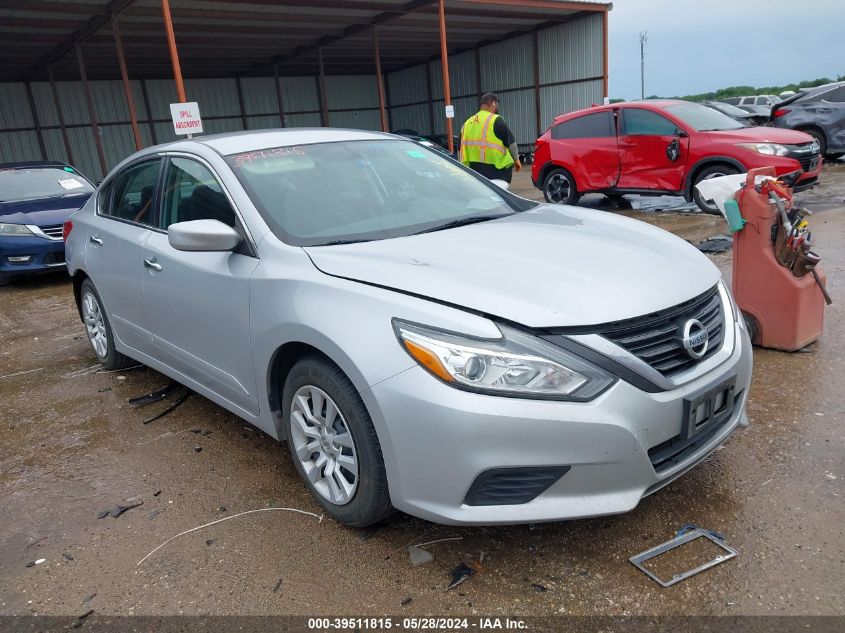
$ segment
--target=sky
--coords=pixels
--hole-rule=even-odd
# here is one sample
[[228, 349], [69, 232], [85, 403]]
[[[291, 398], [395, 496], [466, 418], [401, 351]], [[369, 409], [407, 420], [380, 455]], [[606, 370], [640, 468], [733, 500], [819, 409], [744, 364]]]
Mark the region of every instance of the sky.
[[639, 32], [646, 30], [648, 39], [645, 46], [645, 95], [678, 96], [707, 92], [734, 85], [766, 86], [787, 84], [808, 79], [845, 75], [845, 0], [613, 0], [613, 9], [609, 15], [610, 68], [609, 91], [612, 98], [636, 99], [640, 97], [640, 65]]

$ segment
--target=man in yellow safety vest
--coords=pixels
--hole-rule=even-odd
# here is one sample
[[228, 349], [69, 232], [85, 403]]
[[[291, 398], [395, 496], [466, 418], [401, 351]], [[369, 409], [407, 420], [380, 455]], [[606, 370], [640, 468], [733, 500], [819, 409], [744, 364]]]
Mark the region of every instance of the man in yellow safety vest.
[[500, 180], [510, 183], [512, 178], [512, 170], [521, 171], [522, 168], [514, 136], [502, 117], [498, 114], [499, 108], [498, 96], [489, 92], [481, 96], [479, 112], [465, 121], [461, 131], [460, 161], [490, 180]]

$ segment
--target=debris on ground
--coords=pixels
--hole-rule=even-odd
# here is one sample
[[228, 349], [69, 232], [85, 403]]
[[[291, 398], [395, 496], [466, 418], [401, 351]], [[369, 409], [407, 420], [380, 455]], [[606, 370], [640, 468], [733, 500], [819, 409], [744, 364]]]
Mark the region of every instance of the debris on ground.
[[160, 495], [162, 491], [159, 489], [160, 490], [156, 490], [153, 494], [154, 497], [156, 497]]
[[[690, 523], [683, 525], [672, 539], [631, 557], [628, 561], [663, 587], [668, 587], [739, 555], [737, 551], [724, 542], [724, 536], [718, 532], [705, 529]], [[643, 565], [648, 561], [699, 538], [706, 538], [726, 553], [719, 555], [707, 562], [687, 571], [674, 574], [671, 579], [666, 580], [662, 579]]]
[[74, 558], [71, 554], [67, 553], [63, 553], [62, 555], [65, 559], [69, 561], [73, 561], [74, 559]]
[[81, 603], [85, 604], [89, 602], [95, 598], [98, 595], [96, 591], [83, 599]]
[[149, 512], [147, 519], [148, 518], [150, 520], [154, 519], [156, 517], [160, 514], [160, 511], [156, 510]]
[[75, 629], [80, 628], [84, 620], [92, 614], [95, 613], [93, 609], [84, 613], [77, 617], [76, 621], [72, 624], [70, 628]]
[[452, 570], [450, 583], [447, 587], [447, 591], [452, 589], [463, 583], [469, 578], [475, 574], [475, 569], [463, 562], [461, 562]]
[[406, 606], [412, 602], [413, 601], [413, 597], [404, 597], [400, 602], [400, 606]]
[[274, 511], [284, 511], [297, 513], [311, 516], [318, 519], [318, 524], [322, 522], [323, 516], [304, 510], [293, 508], [263, 508], [246, 511], [225, 517], [181, 532], [168, 539], [152, 550], [137, 563], [136, 566], [140, 565], [153, 554], [177, 538], [210, 526], [239, 517], [255, 513]]
[[136, 501], [128, 502], [124, 505], [116, 505], [97, 514], [97, 518], [101, 519], [111, 515], [115, 519], [128, 510], [143, 505], [143, 501], [139, 500]]
[[202, 447], [198, 446], [195, 446], [193, 450], [194, 450], [194, 452], [198, 453], [202, 451]]
[[415, 567], [426, 564], [434, 560], [434, 555], [431, 553], [417, 546], [412, 545], [408, 547], [408, 552], [410, 556], [411, 564]]
[[181, 396], [171, 405], [152, 417], [143, 421], [143, 424], [149, 424], [163, 417], [173, 411], [187, 400], [191, 393], [189, 389], [185, 388]]
[[720, 253], [728, 251], [732, 248], [733, 238], [726, 235], [717, 235], [700, 241], [695, 245], [701, 252], [708, 253]]
[[108, 392], [112, 391], [112, 387], [103, 387], [98, 389], [98, 393], [101, 393]]
[[545, 585], [538, 583], [531, 583], [531, 587], [536, 591], [542, 593], [547, 591], [547, 587]]
[[277, 583], [273, 589], [273, 593], [278, 593], [281, 589], [283, 581], [283, 579], [279, 579]]
[[209, 539], [205, 541], [206, 545], [206, 546], [210, 546], [214, 544], [216, 541], [216, 539]]

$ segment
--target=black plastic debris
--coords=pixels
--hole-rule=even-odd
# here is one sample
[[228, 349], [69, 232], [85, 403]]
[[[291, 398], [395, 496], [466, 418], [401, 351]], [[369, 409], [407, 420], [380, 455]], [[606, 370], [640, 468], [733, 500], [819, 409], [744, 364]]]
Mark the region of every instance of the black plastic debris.
[[92, 600], [98, 595], [96, 591], [82, 600], [82, 604], [86, 604]]
[[202, 451], [202, 447], [199, 446], [195, 446], [193, 450], [195, 451], [193, 452], [199, 453]]
[[71, 554], [67, 553], [63, 553], [62, 555], [65, 559], [69, 561], [73, 561], [74, 559], [74, 558]]
[[733, 238], [726, 235], [717, 235], [698, 242], [695, 246], [702, 252], [707, 253], [719, 253], [728, 251], [732, 248]]
[[180, 397], [171, 405], [149, 419], [143, 421], [143, 424], [149, 424], [163, 417], [173, 411], [187, 400], [191, 393], [190, 389], [184, 388], [184, 391]]
[[25, 566], [28, 568], [35, 566], [35, 561], [28, 561]]
[[153, 496], [156, 497], [160, 495], [162, 491], [159, 489], [153, 493]]
[[547, 591], [547, 587], [539, 583], [531, 583], [531, 587], [536, 591], [542, 593]]
[[209, 539], [205, 541], [206, 545], [209, 546], [213, 545], [216, 541], [216, 539]]
[[406, 606], [412, 602], [413, 601], [413, 597], [404, 597], [400, 602], [400, 606]]
[[451, 571], [451, 580], [446, 590], [451, 590], [464, 582], [469, 578], [475, 574], [475, 569], [469, 566], [466, 563], [462, 562]]
[[183, 388], [180, 384], [172, 380], [168, 385], [163, 388], [137, 397], [131, 398], [127, 401], [131, 406], [140, 407], [146, 406], [153, 403], [158, 402], [167, 398]]
[[142, 501], [139, 500], [134, 502], [128, 502], [124, 505], [116, 505], [97, 514], [97, 518], [100, 519], [110, 516], [116, 518], [128, 510], [143, 505]]
[[283, 581], [282, 579], [279, 579], [277, 583], [273, 589], [273, 593], [279, 593], [281, 589]]
[[113, 389], [110, 387], [104, 387], [98, 389], [98, 393], [110, 392]]

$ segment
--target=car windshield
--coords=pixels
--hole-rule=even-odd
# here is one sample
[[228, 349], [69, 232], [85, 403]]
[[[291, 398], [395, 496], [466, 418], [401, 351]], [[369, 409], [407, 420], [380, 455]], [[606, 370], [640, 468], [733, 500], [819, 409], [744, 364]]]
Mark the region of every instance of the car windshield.
[[666, 110], [697, 131], [735, 130], [746, 126], [726, 115], [711, 108], [695, 103], [678, 103], [666, 106]]
[[508, 194], [439, 152], [409, 141], [387, 139], [320, 143], [261, 150], [228, 156], [227, 160], [274, 233], [287, 243], [302, 247], [384, 239], [447, 228], [467, 223], [485, 221], [524, 210], [535, 204]]
[[25, 168], [0, 169], [0, 202], [12, 202], [89, 194], [94, 191], [93, 186], [83, 177], [77, 173], [70, 167], [33, 167]]
[[747, 116], [749, 113], [745, 111], [738, 107], [725, 103], [716, 103], [709, 106], [730, 116], [734, 117], [738, 116], [743, 117]]

